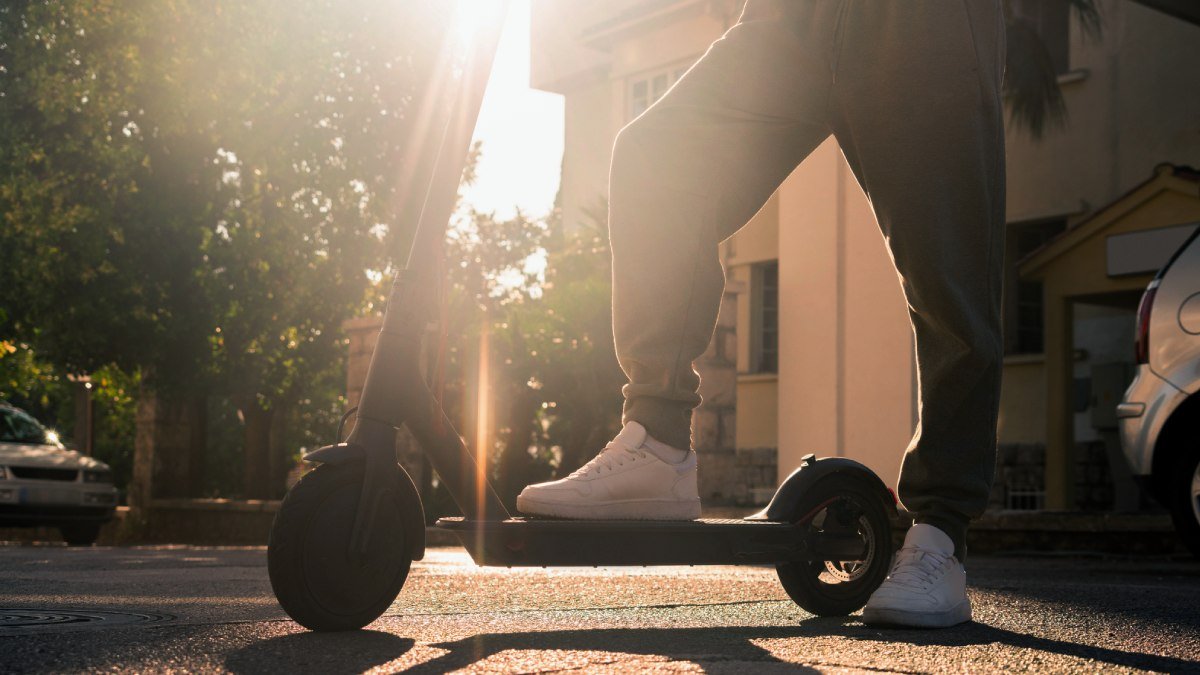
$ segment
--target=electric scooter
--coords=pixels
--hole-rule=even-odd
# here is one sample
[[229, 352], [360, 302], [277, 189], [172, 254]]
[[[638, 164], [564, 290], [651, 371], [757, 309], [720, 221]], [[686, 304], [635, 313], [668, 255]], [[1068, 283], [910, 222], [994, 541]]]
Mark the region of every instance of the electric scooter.
[[886, 576], [892, 553], [891, 517], [895, 512], [895, 498], [876, 474], [860, 463], [844, 458], [805, 456], [762, 511], [742, 519], [673, 521], [563, 520], [511, 516], [487, 480], [485, 465], [467, 448], [429, 387], [423, 369], [423, 345], [438, 327], [439, 258], [503, 22], [497, 19], [461, 52], [448, 78], [433, 78], [421, 114], [429, 119], [415, 125], [409, 148], [428, 148], [409, 163], [400, 188], [422, 205], [407, 265], [396, 275], [349, 438], [306, 455], [304, 460], [318, 464], [287, 493], [271, 527], [268, 549], [269, 576], [276, 598], [290, 617], [313, 631], [359, 630], [383, 614], [399, 594], [414, 560], [423, 559], [427, 525], [419, 492], [396, 458], [395, 433], [403, 425], [417, 441], [464, 517], [440, 518], [434, 527], [456, 534], [478, 566], [774, 565], [785, 591], [801, 608], [821, 616], [842, 616], [860, 609]]

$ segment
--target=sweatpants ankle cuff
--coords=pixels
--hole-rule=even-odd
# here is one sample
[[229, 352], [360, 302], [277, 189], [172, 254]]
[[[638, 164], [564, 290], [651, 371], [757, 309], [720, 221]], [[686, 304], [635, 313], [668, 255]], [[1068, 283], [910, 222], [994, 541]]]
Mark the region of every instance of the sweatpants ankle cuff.
[[650, 436], [659, 441], [678, 449], [687, 450], [691, 448], [691, 407], [668, 401], [644, 397], [625, 402], [622, 422], [636, 421], [642, 425]]
[[966, 540], [967, 524], [958, 520], [937, 515], [929, 515], [921, 514], [916, 517], [915, 522], [935, 526], [947, 534], [954, 544], [954, 555], [960, 562], [964, 562], [967, 554]]

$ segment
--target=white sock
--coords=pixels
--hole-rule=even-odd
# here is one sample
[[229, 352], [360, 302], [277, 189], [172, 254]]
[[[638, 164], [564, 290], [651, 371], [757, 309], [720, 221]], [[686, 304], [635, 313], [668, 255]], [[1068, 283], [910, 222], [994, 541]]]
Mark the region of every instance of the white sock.
[[643, 442], [643, 446], [662, 461], [671, 464], [676, 464], [685, 460], [688, 456], [689, 450], [676, 448], [666, 444], [653, 438], [647, 434]]

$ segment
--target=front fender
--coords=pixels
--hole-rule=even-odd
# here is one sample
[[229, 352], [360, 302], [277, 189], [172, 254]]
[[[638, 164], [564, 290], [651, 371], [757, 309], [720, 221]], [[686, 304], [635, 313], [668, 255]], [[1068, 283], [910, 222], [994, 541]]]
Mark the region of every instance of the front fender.
[[362, 446], [345, 443], [338, 444], [322, 447], [303, 456], [303, 460], [308, 462], [339, 465], [351, 461], [365, 461], [365, 450]]
[[[425, 551], [426, 541], [425, 518], [420, 496], [411, 477], [401, 464], [395, 463], [393, 487], [397, 490], [403, 511], [402, 516], [406, 532], [414, 533], [408, 540], [409, 553], [412, 560], [422, 560]], [[325, 446], [304, 456], [304, 461], [338, 465], [354, 462], [368, 463], [367, 450], [363, 447], [355, 444], [341, 443], [335, 445]], [[368, 464], [367, 471], [372, 468]]]
[[796, 517], [796, 511], [802, 498], [817, 482], [835, 473], [847, 474], [863, 482], [870, 487], [877, 490], [881, 498], [894, 515], [896, 511], [896, 499], [894, 495], [877, 475], [863, 464], [847, 458], [817, 458], [812, 454], [802, 457], [800, 467], [787, 477], [779, 487], [768, 505], [761, 511], [747, 519], [787, 522]]

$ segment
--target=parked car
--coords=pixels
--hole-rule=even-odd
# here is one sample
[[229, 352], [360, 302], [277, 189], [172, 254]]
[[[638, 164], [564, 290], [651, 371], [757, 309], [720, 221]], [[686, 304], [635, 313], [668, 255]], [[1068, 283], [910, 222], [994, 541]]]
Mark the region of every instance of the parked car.
[[118, 495], [109, 466], [93, 458], [65, 448], [54, 433], [49, 431], [30, 415], [15, 407], [0, 403], [0, 527], [53, 526], [59, 528], [65, 540], [72, 545], [91, 545], [97, 539], [101, 526], [113, 517]]
[[1139, 306], [1136, 327], [1136, 375], [1117, 408], [1122, 446], [1134, 476], [1150, 494], [1170, 510], [1175, 527], [1190, 550], [1200, 557], [1200, 376], [1200, 232], [1199, 228], [1163, 267], [1144, 293]]

